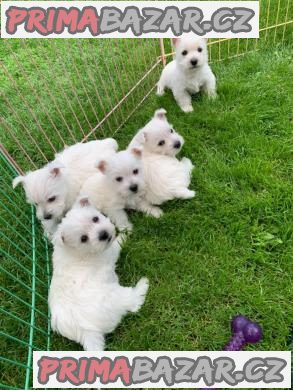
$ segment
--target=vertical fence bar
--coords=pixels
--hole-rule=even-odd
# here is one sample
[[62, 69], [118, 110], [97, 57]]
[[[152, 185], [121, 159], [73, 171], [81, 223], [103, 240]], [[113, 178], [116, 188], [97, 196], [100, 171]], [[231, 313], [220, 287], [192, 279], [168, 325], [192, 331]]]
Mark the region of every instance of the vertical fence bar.
[[163, 38], [159, 38], [160, 45], [161, 59], [163, 66], [164, 68], [166, 65], [165, 49], [164, 43], [164, 39]]
[[32, 294], [31, 307], [32, 305], [31, 312], [30, 326], [29, 343], [28, 352], [27, 365], [25, 383], [25, 390], [28, 390], [30, 387], [30, 376], [32, 360], [33, 344], [33, 340], [35, 320], [35, 300], [36, 278], [36, 267], [35, 263], [36, 245], [35, 228], [34, 209], [31, 205], [31, 210], [32, 216], [31, 220], [32, 226]]

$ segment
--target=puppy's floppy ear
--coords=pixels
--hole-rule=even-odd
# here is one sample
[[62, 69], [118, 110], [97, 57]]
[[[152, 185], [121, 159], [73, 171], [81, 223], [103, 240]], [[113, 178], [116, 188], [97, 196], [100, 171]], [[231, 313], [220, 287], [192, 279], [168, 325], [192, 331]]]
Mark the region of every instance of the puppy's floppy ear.
[[179, 43], [180, 39], [181, 38], [172, 38], [172, 43], [175, 48], [178, 43]]
[[86, 207], [90, 206], [90, 202], [88, 197], [87, 196], [83, 196], [79, 198], [78, 203], [80, 207]]
[[159, 108], [161, 109], [156, 110], [154, 114], [154, 117], [162, 120], [166, 120], [166, 115], [167, 111], [163, 108]]
[[101, 162], [100, 160], [96, 166], [98, 170], [104, 174], [105, 174], [107, 167], [107, 162], [105, 160], [101, 160]]
[[12, 184], [14, 190], [18, 184], [26, 182], [25, 181], [25, 176], [16, 176], [18, 177], [14, 178]]
[[135, 147], [131, 149], [131, 153], [136, 157], [141, 158], [142, 153], [142, 149], [138, 147]]

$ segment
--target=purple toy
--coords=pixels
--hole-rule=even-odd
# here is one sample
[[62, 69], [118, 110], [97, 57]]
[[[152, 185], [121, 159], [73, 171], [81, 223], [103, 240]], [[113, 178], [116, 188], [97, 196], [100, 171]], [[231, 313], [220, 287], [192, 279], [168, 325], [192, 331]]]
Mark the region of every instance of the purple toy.
[[225, 345], [224, 350], [227, 351], [238, 351], [242, 349], [246, 344], [251, 343], [256, 343], [260, 341], [262, 337], [262, 329], [257, 323], [253, 322], [246, 317], [241, 315], [232, 318], [231, 327], [233, 334], [229, 342]]
[[[257, 323], [252, 321], [246, 317], [241, 315], [238, 315], [233, 318], [231, 322], [232, 337], [229, 341], [224, 347], [224, 351], [238, 351], [244, 348], [246, 344], [259, 342], [262, 338], [262, 331], [261, 327]], [[200, 390], [216, 390], [218, 389], [204, 388]]]

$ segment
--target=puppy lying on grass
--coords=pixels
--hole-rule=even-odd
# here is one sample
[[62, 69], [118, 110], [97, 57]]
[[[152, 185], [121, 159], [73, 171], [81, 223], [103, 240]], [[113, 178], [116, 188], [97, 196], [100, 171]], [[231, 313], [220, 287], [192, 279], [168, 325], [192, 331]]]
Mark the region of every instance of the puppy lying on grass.
[[115, 271], [115, 266], [120, 253], [120, 236], [116, 240], [114, 224], [89, 203], [88, 198], [80, 198], [59, 225], [53, 240], [54, 247], [53, 258], [53, 275], [49, 292], [49, 305], [51, 313], [51, 321], [52, 329], [67, 338], [81, 344], [85, 350], [94, 351], [104, 349], [104, 336], [114, 330], [127, 312], [137, 312], [144, 302], [148, 287], [148, 279], [141, 278], [135, 287], [122, 287], [119, 283], [118, 277]]
[[162, 72], [160, 79], [157, 85], [157, 94], [160, 96], [164, 94], [165, 88], [171, 89], [175, 99], [180, 108], [186, 113], [194, 110], [191, 103], [191, 94], [197, 93], [202, 89], [210, 98], [214, 98], [217, 96], [216, 91], [216, 79], [208, 63], [208, 55], [206, 39], [193, 36], [184, 36], [186, 37], [172, 39], [175, 47], [175, 59], [166, 65]]
[[135, 136], [128, 147], [129, 149], [138, 148], [142, 148], [142, 160], [144, 173], [145, 189], [144, 197], [147, 202], [154, 205], [159, 205], [166, 201], [176, 198], [186, 199], [193, 198], [196, 192], [188, 189], [190, 183], [193, 166], [191, 161], [185, 157], [180, 160], [176, 158], [177, 153], [181, 150], [184, 142], [183, 138], [178, 134], [167, 120], [165, 109], [160, 109], [155, 112], [154, 116]]
[[96, 172], [95, 163], [98, 158], [105, 158], [113, 154], [117, 151], [118, 147], [117, 142], [113, 139], [110, 138], [97, 141], [92, 141], [85, 143], [78, 143], [65, 149], [56, 155], [54, 160], [40, 169], [30, 172], [23, 176], [16, 177], [13, 181], [14, 189], [18, 184], [22, 183], [26, 194], [27, 202], [35, 205], [37, 210], [37, 217], [41, 221], [47, 236], [51, 238], [62, 218], [74, 203], [79, 193], [82, 184], [91, 175]]

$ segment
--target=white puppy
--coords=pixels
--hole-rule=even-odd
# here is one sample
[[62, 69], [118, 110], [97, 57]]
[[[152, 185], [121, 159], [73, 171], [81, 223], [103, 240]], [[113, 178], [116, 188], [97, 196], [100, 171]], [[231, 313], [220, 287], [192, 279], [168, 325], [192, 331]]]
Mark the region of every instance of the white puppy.
[[211, 69], [208, 64], [208, 55], [206, 39], [192, 36], [184, 36], [186, 37], [172, 39], [175, 47], [175, 60], [167, 64], [163, 70], [159, 81], [157, 85], [157, 95], [163, 95], [165, 88], [171, 89], [177, 103], [184, 112], [189, 112], [194, 111], [191, 102], [191, 94], [197, 93], [202, 89], [211, 98], [216, 98], [216, 79]]
[[114, 139], [108, 139], [83, 143], [79, 143], [65, 149], [60, 153], [55, 156], [55, 160], [49, 163], [42, 168], [17, 177], [13, 181], [14, 189], [19, 183], [23, 184], [28, 202], [36, 206], [38, 219], [42, 222], [45, 232], [50, 237], [54, 233], [60, 220], [73, 204], [80, 190], [81, 186], [86, 179], [96, 171], [95, 164], [98, 158], [103, 158], [115, 153], [118, 147], [117, 143]]
[[115, 265], [121, 249], [120, 244], [115, 237], [115, 229], [112, 223], [92, 206], [87, 198], [80, 198], [60, 223], [54, 236], [53, 273], [49, 294], [49, 305], [51, 312], [51, 321], [52, 329], [68, 339], [78, 342], [87, 350], [104, 350], [104, 338], [105, 334], [112, 332], [127, 312], [137, 312], [144, 302], [148, 287], [148, 281], [145, 277], [140, 280], [135, 287], [123, 287], [119, 284], [118, 277], [115, 271]]
[[182, 138], [167, 121], [165, 109], [160, 109], [155, 112], [154, 116], [146, 126], [139, 131], [130, 143], [129, 148], [142, 147], [143, 151], [142, 157], [145, 182], [145, 197], [146, 201], [152, 204], [158, 205], [166, 201], [176, 198], [188, 199], [195, 196], [195, 192], [188, 189], [191, 178], [191, 173], [193, 166], [189, 159], [184, 158], [180, 161], [176, 158], [176, 154], [180, 151], [184, 142]]
[[120, 231], [126, 230], [131, 231], [133, 226], [129, 221], [126, 213], [124, 209], [136, 209], [156, 217], [161, 216], [161, 210], [153, 206], [144, 199], [145, 188], [143, 168], [141, 159], [142, 151], [138, 148], [132, 148], [128, 150], [119, 152], [110, 156], [106, 159], [100, 161], [97, 165], [98, 171], [85, 181], [79, 194], [88, 196], [93, 205], [110, 218]]

